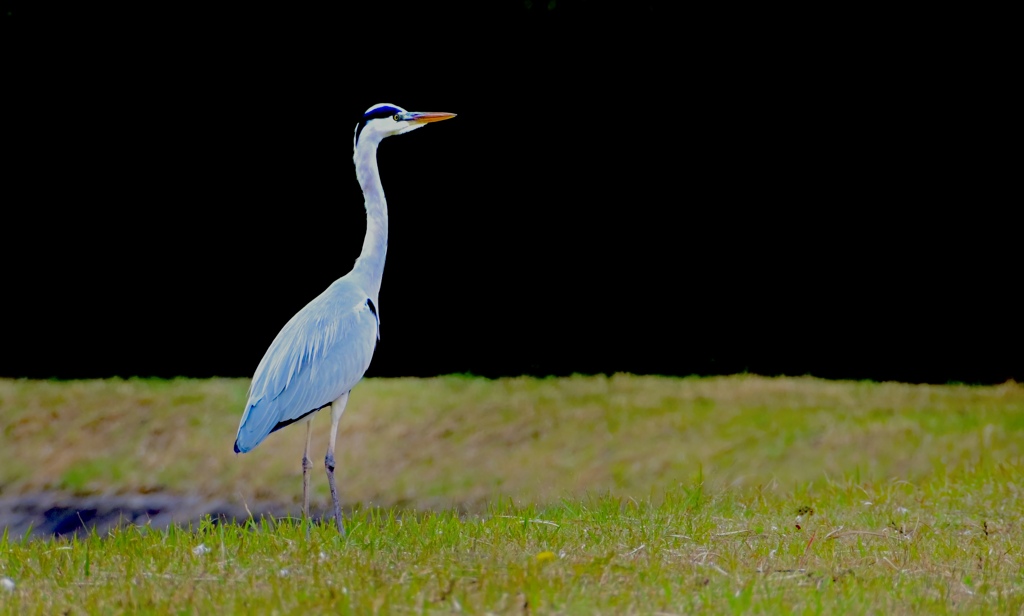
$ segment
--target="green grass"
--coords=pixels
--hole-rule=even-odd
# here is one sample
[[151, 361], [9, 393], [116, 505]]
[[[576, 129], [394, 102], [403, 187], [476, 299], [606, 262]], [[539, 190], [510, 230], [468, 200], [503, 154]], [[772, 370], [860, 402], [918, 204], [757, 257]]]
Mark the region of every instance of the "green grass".
[[[349, 532], [343, 539], [329, 526], [314, 526], [308, 539], [299, 521], [258, 519], [242, 526], [201, 523], [192, 528], [128, 528], [79, 540], [42, 541], [6, 536], [0, 539], [0, 576], [15, 584], [11, 591], [0, 587], [0, 613], [451, 613], [799, 613], [1020, 613], [1024, 608], [1024, 459], [1024, 386], [927, 386], [744, 376], [704, 380], [619, 376], [490, 380], [461, 377], [364, 381], [354, 392], [339, 435], [339, 476]], [[247, 384], [238, 380], [112, 381], [69, 382], [0, 381], [0, 496], [48, 490], [94, 493], [153, 490], [296, 502], [301, 496], [302, 429], [284, 430], [244, 457], [229, 453]], [[326, 483], [317, 468], [318, 505], [326, 505]]]

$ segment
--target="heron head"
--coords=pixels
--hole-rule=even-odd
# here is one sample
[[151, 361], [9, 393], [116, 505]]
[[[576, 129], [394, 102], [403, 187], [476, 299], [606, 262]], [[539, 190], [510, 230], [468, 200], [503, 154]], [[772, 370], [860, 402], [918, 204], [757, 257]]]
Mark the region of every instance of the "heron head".
[[454, 118], [455, 114], [443, 112], [411, 112], [395, 105], [383, 103], [369, 107], [356, 127], [354, 134], [354, 146], [366, 139], [370, 139], [378, 143], [385, 137], [406, 133], [421, 127], [428, 123]]

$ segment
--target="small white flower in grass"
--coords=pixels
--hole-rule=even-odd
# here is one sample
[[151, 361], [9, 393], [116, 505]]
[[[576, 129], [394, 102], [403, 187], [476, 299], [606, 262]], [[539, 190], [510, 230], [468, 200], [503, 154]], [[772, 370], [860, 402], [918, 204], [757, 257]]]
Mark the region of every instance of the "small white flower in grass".
[[211, 551], [205, 544], [200, 544], [192, 550], [193, 554], [197, 556], [201, 556]]
[[899, 513], [904, 514], [910, 513], [908, 509], [904, 507], [899, 507], [895, 510]]
[[282, 568], [278, 573], [280, 577], [285, 577], [289, 575], [290, 574], [290, 570], [286, 568]]
[[7, 591], [12, 591], [15, 589], [15, 585], [14, 581], [9, 578], [5, 577], [0, 577], [0, 587]]

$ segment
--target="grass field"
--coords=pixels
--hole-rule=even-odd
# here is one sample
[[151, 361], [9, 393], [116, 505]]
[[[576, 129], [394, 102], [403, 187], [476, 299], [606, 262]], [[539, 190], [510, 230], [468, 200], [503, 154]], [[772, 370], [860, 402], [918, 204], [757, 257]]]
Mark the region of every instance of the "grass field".
[[[342, 539], [330, 526], [315, 526], [307, 537], [299, 520], [258, 518], [241, 525], [203, 523], [166, 529], [132, 527], [83, 539], [43, 541], [7, 536], [0, 539], [0, 613], [478, 613], [940, 613], [1021, 613], [1024, 609], [1024, 459], [1024, 387], [1013, 383], [990, 387], [914, 385], [747, 376], [680, 379], [620, 375], [555, 379], [370, 379], [355, 389], [339, 433], [338, 476], [350, 533]], [[285, 429], [243, 457], [230, 451], [247, 384], [244, 380], [121, 380], [54, 382], [0, 380], [0, 497], [48, 490], [74, 494], [156, 492], [210, 495], [245, 502], [286, 502], [297, 515], [301, 492], [302, 428]], [[317, 507], [324, 510], [328, 499], [322, 466], [317, 465], [313, 482]], [[327, 421], [317, 419], [316, 458], [323, 459]]]

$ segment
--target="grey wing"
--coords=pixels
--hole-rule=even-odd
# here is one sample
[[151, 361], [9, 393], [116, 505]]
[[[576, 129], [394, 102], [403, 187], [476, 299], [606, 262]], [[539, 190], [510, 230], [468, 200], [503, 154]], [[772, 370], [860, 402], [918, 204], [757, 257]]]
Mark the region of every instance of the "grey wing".
[[273, 341], [254, 374], [245, 410], [239, 426], [235, 444], [235, 452], [246, 452], [254, 448], [272, 432], [326, 406], [351, 389], [362, 377], [369, 366], [377, 339], [379, 326], [375, 306], [365, 293], [336, 283], [295, 315]]

